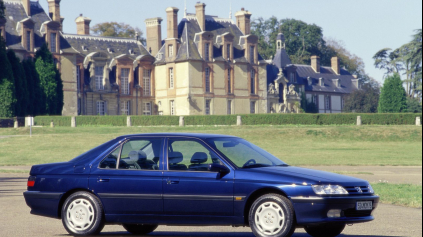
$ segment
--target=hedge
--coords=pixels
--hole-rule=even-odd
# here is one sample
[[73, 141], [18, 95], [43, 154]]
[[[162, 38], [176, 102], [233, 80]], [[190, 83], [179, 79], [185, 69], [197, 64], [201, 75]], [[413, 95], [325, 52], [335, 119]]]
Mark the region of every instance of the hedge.
[[[403, 113], [401, 114], [257, 114], [241, 115], [243, 125], [355, 125], [357, 121], [357, 116], [361, 116], [363, 125], [415, 125], [415, 120], [418, 116], [422, 117], [422, 114]], [[77, 126], [127, 126], [127, 116], [76, 116]], [[236, 125], [237, 119], [237, 115], [218, 115], [214, 116], [185, 116], [185, 125], [191, 126], [202, 125]], [[179, 116], [131, 116], [132, 126], [179, 126]], [[71, 117], [49, 116], [39, 116], [34, 119], [35, 125], [40, 126], [49, 126], [52, 120], [56, 126], [61, 126], [70, 127], [71, 123]]]

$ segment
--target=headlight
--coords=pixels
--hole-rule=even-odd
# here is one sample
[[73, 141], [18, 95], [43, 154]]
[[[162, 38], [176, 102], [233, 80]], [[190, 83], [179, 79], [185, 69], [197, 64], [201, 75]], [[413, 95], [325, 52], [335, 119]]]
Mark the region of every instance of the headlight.
[[374, 194], [375, 192], [372, 186], [369, 184], [368, 189], [371, 194]]
[[319, 195], [346, 195], [350, 194], [341, 186], [337, 185], [314, 185], [312, 187], [315, 193]]

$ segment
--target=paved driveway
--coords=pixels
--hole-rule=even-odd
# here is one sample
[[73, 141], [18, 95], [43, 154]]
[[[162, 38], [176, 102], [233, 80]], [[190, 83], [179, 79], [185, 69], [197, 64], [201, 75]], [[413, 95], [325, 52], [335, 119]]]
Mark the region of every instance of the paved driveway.
[[[22, 194], [25, 190], [27, 177], [21, 175], [9, 174], [0, 174], [0, 236], [32, 236], [36, 237], [43, 236], [67, 236], [67, 232], [63, 228], [60, 220], [51, 219], [30, 215]], [[417, 209], [400, 207], [388, 205], [380, 205], [380, 208], [376, 211], [375, 215], [377, 219], [375, 222], [347, 227], [344, 236], [356, 237], [361, 236], [383, 237], [394, 236], [418, 237], [422, 236], [422, 209]], [[249, 228], [213, 227], [161, 227], [151, 236], [196, 237], [207, 237], [211, 236], [224, 237], [253, 237]], [[121, 236], [130, 235], [120, 226], [107, 226], [101, 234], [107, 236]], [[307, 237], [303, 230], [298, 230], [293, 237]]]

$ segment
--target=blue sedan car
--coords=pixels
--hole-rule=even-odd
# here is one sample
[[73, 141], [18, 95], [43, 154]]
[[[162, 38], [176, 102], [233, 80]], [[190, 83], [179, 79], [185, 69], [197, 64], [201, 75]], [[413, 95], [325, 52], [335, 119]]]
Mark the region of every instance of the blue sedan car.
[[291, 236], [297, 228], [303, 228], [313, 237], [335, 237], [342, 233], [347, 224], [354, 224], [368, 222], [374, 220], [372, 213], [380, 201], [367, 181], [335, 174], [290, 166], [262, 149], [240, 138], [230, 136], [202, 134], [142, 134], [119, 137], [83, 154], [68, 162], [62, 163], [39, 165], [32, 167], [28, 181], [28, 191], [23, 194], [32, 214], [61, 219], [66, 230], [72, 235], [91, 235], [100, 233], [104, 226], [110, 224], [120, 224], [131, 234], [144, 235], [153, 232], [159, 225], [212, 226], [250, 226], [255, 236], [266, 237], [282, 237]]

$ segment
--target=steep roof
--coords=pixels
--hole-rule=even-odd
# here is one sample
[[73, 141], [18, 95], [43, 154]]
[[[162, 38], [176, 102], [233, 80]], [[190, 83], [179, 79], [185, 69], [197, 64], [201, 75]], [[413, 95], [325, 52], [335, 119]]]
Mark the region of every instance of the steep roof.
[[[307, 65], [295, 65], [297, 68], [298, 82], [302, 81], [302, 84], [306, 85], [305, 89], [308, 91], [320, 92], [343, 93], [348, 94], [353, 92], [356, 88], [353, 83], [355, 77], [345, 70], [341, 68], [341, 74], [339, 75], [336, 74], [331, 67], [321, 67], [321, 72], [317, 73], [311, 66]], [[339, 79], [341, 83], [341, 87], [336, 87], [334, 80]], [[323, 78], [324, 82], [324, 86], [320, 86], [319, 81], [320, 78]], [[311, 87], [308, 84], [308, 78], [312, 79], [313, 82]]]

